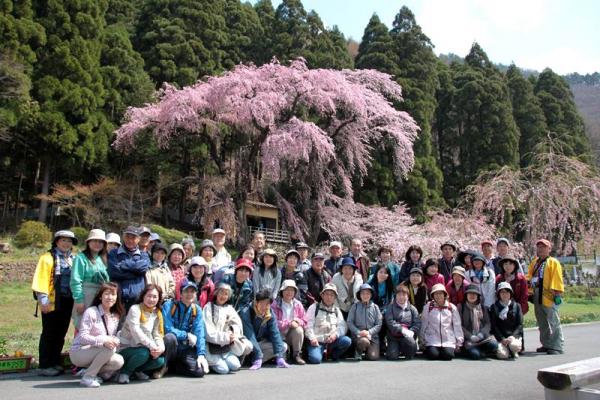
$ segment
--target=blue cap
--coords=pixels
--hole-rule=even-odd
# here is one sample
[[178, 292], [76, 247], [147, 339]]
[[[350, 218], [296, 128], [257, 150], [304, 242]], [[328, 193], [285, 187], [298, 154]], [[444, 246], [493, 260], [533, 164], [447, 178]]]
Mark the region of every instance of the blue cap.
[[373, 287], [369, 284], [367, 283], [363, 283], [359, 288], [359, 293], [363, 290], [370, 290], [373, 297], [375, 294]]
[[198, 291], [198, 287], [197, 286], [194, 282], [187, 280], [183, 280], [181, 283], [180, 292], [182, 292], [186, 289], [188, 288], [192, 288], [196, 291]]
[[352, 257], [344, 257], [342, 261], [341, 267], [346, 266], [344, 265], [348, 265], [352, 266], [355, 270], [357, 268], [355, 263]]

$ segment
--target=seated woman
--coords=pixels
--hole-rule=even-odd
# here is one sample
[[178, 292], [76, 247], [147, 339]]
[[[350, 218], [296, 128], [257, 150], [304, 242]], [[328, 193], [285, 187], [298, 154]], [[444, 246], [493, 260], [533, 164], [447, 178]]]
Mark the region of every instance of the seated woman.
[[427, 287], [423, 279], [423, 272], [421, 268], [413, 268], [410, 272], [409, 279], [402, 283], [409, 289], [409, 301], [411, 305], [415, 306], [419, 314], [421, 314], [426, 303], [428, 302], [429, 298]]
[[82, 386], [91, 387], [99, 387], [102, 382], [110, 379], [123, 365], [124, 361], [122, 356], [116, 353], [120, 343], [116, 335], [120, 318], [124, 312], [124, 308], [121, 302], [118, 285], [114, 283], [103, 283], [92, 302], [90, 307], [86, 309], [82, 317], [79, 329], [70, 349], [69, 354], [72, 364], [78, 367], [86, 368], [85, 373], [80, 382]]
[[413, 359], [417, 351], [417, 344], [416, 340], [421, 328], [421, 321], [416, 307], [410, 304], [409, 300], [410, 288], [403, 284], [397, 285], [395, 299], [387, 308], [385, 315], [385, 320], [387, 327], [388, 333], [387, 337], [388, 341], [386, 356], [387, 360], [396, 360], [402, 354], [408, 360]]
[[469, 283], [469, 282], [466, 278], [465, 268], [459, 266], [455, 266], [452, 271], [451, 279], [446, 285], [446, 289], [449, 295], [449, 301], [453, 304], [457, 306], [463, 303], [465, 296], [465, 290]]
[[382, 314], [378, 306], [372, 300], [374, 292], [373, 288], [368, 284], [364, 284], [360, 286], [358, 294], [359, 301], [354, 303], [350, 309], [348, 316], [347, 323], [355, 348], [355, 360], [360, 361], [365, 353], [368, 360], [374, 361], [380, 358], [380, 339], [379, 334], [382, 327]]
[[228, 302], [232, 292], [231, 287], [227, 284], [222, 282], [218, 284], [215, 293], [214, 300], [206, 304], [203, 310], [207, 344], [206, 357], [210, 368], [215, 372], [219, 374], [226, 374], [240, 369], [241, 363], [239, 358], [248, 354], [252, 351], [253, 347], [251, 343], [243, 335], [243, 327], [242, 322], [238, 314], [233, 307]]
[[301, 355], [304, 338], [304, 329], [306, 325], [305, 310], [300, 301], [295, 298], [298, 289], [294, 280], [285, 280], [282, 285], [280, 290], [281, 296], [274, 300], [272, 304], [272, 309], [277, 320], [277, 324], [283, 340], [287, 343], [288, 347], [292, 349], [292, 357], [294, 362], [299, 365], [305, 365], [305, 361], [303, 360]]
[[282, 339], [277, 325], [277, 321], [273, 314], [271, 307], [270, 290], [264, 289], [261, 291], [257, 292], [252, 306], [248, 306], [241, 310], [240, 315], [243, 324], [244, 334], [253, 345], [253, 350], [249, 356], [252, 364], [249, 370], [257, 370], [261, 368], [263, 363], [275, 357], [277, 367], [282, 368], [290, 368], [284, 358], [287, 350], [287, 345]]
[[307, 319], [306, 336], [309, 341], [308, 350], [308, 362], [312, 364], [320, 364], [323, 358], [323, 355], [326, 349], [333, 360], [339, 360], [351, 345], [351, 339], [345, 335], [347, 330], [347, 325], [340, 309], [337, 304], [336, 299], [338, 295], [336, 284], [331, 283], [327, 283], [321, 293], [321, 301], [310, 306], [307, 311]]
[[[122, 384], [128, 384], [132, 375], [142, 381], [150, 379], [147, 373], [154, 372], [162, 368], [165, 362], [163, 355], [165, 348], [163, 339], [164, 335], [164, 326], [163, 317], [160, 306], [162, 299], [162, 293], [161, 288], [153, 284], [148, 284], [141, 293], [139, 303], [131, 306], [119, 335], [120, 343], [120, 353], [123, 357], [124, 363], [117, 381]], [[153, 377], [159, 378], [158, 374]]]
[[236, 262], [234, 275], [225, 275], [222, 282], [228, 284], [232, 290], [232, 294], [228, 303], [232, 304], [236, 312], [240, 313], [242, 309], [251, 306], [254, 292], [253, 285], [251, 278], [254, 268], [254, 267], [251, 261], [245, 258], [239, 258]]
[[267, 248], [262, 254], [260, 258], [260, 263], [257, 269], [253, 275], [253, 285], [255, 291], [259, 291], [265, 288], [271, 289], [271, 298], [275, 299], [278, 295], [282, 280], [281, 272], [277, 266], [277, 254], [273, 249]]
[[424, 268], [424, 281], [427, 287], [429, 293], [431, 296], [431, 291], [433, 286], [437, 284], [445, 285], [446, 284], [444, 276], [439, 272], [439, 265], [438, 260], [431, 258], [426, 261]]
[[162, 314], [164, 318], [165, 335], [163, 340], [165, 344], [165, 365], [160, 374], [165, 374], [167, 367], [179, 374], [192, 377], [203, 377], [208, 371], [208, 364], [205, 357], [206, 351], [204, 324], [201, 307], [195, 303], [198, 289], [195, 283], [186, 279], [181, 282], [180, 289], [180, 300], [168, 300], [162, 307]]
[[461, 322], [464, 338], [464, 352], [466, 356], [474, 360], [478, 360], [491, 353], [495, 355], [498, 348], [498, 344], [491, 332], [491, 326], [490, 317], [487, 308], [482, 306], [480, 288], [476, 285], [470, 284], [465, 290], [465, 298], [462, 304], [458, 305], [461, 316]]
[[457, 307], [448, 301], [448, 296], [444, 284], [435, 284], [431, 290], [431, 295], [433, 299], [424, 307], [422, 318], [422, 325], [420, 333], [421, 342], [425, 347], [424, 353], [429, 360], [452, 360], [455, 355], [455, 351], [459, 350], [463, 343], [464, 339], [461, 324], [461, 318], [459, 313]]
[[518, 358], [519, 353], [522, 349], [523, 331], [523, 315], [520, 304], [513, 299], [513, 290], [511, 286], [508, 282], [501, 282], [498, 286], [497, 293], [498, 299], [490, 309], [492, 327], [492, 331], [497, 341], [499, 342], [497, 356], [500, 359], [508, 359], [509, 357]]
[[197, 301], [202, 309], [206, 304], [212, 300], [214, 293], [214, 284], [208, 274], [209, 264], [203, 257], [199, 256], [191, 257], [190, 264], [190, 268], [187, 277], [188, 281], [194, 282], [198, 289], [197, 294]]

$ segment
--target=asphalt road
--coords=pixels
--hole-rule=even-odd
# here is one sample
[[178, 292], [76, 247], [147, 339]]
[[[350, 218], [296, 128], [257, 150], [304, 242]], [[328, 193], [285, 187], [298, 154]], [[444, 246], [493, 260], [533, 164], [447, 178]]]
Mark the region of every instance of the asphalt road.
[[0, 391], [2, 399], [18, 400], [23, 399], [66, 400], [79, 399], [126, 400], [171, 399], [279, 399], [283, 398], [300, 399], [390, 399], [397, 398], [422, 399], [538, 399], [543, 398], [543, 389], [536, 379], [538, 369], [588, 358], [600, 356], [600, 323], [563, 326], [566, 342], [566, 353], [558, 356], [536, 354], [535, 349], [538, 345], [538, 330], [526, 330], [526, 353], [515, 361], [484, 360], [476, 361], [458, 359], [448, 362], [437, 361], [433, 362], [420, 358], [407, 362], [402, 361], [352, 362], [328, 363], [317, 366], [294, 366], [288, 370], [275, 368], [269, 365], [258, 371], [243, 370], [226, 376], [208, 375], [200, 379], [169, 376], [162, 379], [145, 382], [132, 381], [129, 385], [106, 384], [96, 390], [79, 386], [78, 378], [67, 376], [52, 378], [29, 376], [0, 380]]

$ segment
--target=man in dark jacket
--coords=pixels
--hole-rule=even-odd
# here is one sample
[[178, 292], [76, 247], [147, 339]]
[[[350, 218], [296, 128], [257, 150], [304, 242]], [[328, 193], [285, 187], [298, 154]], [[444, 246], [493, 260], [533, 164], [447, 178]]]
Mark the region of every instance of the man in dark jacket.
[[341, 242], [337, 241], [331, 241], [329, 248], [330, 258], [325, 261], [325, 266], [329, 274], [332, 276], [336, 273], [341, 266], [341, 263], [343, 259], [342, 254], [343, 247]]
[[249, 354], [252, 364], [249, 370], [256, 370], [261, 368], [263, 363], [275, 357], [278, 368], [288, 368], [289, 366], [284, 359], [287, 348], [286, 344], [282, 339], [277, 324], [276, 318], [270, 306], [271, 302], [271, 291], [267, 288], [257, 292], [252, 306], [246, 307], [240, 311], [240, 316], [243, 326], [244, 336], [253, 344], [253, 351]]
[[139, 249], [138, 245], [140, 238], [139, 230], [131, 226], [124, 231], [123, 240], [123, 244], [119, 247], [110, 251], [108, 255], [108, 271], [111, 281], [119, 284], [124, 305], [127, 312], [131, 306], [137, 302], [140, 295], [145, 286], [145, 277], [146, 273], [150, 267], [151, 263], [148, 253]]
[[324, 257], [323, 253], [314, 253], [311, 260], [311, 268], [305, 272], [308, 288], [306, 298], [307, 296], [307, 307], [314, 303], [322, 301], [321, 300], [320, 294], [326, 284], [331, 281], [331, 276], [328, 271], [324, 267]]
[[451, 273], [454, 267], [459, 265], [455, 258], [455, 254], [457, 250], [457, 245], [450, 241], [446, 241], [441, 245], [440, 249], [442, 252], [442, 257], [438, 260], [439, 266], [439, 273], [443, 275], [446, 282], [449, 282], [451, 279]]

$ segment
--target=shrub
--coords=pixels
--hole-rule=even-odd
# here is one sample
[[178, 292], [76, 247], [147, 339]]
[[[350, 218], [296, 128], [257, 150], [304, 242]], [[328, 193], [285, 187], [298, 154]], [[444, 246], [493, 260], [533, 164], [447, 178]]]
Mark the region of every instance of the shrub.
[[21, 248], [29, 247], [40, 248], [46, 247], [52, 238], [52, 233], [44, 223], [33, 221], [24, 221], [21, 225], [13, 240], [16, 247]]
[[78, 245], [81, 249], [85, 247], [85, 241], [87, 238], [89, 230], [83, 227], [75, 226], [77, 227], [71, 227], [70, 229], [75, 235], [78, 241]]
[[160, 235], [162, 242], [168, 245], [175, 243], [181, 243], [182, 239], [190, 236], [185, 233], [181, 231], [174, 229], [169, 229], [158, 225], [153, 224], [148, 226], [153, 233]]

